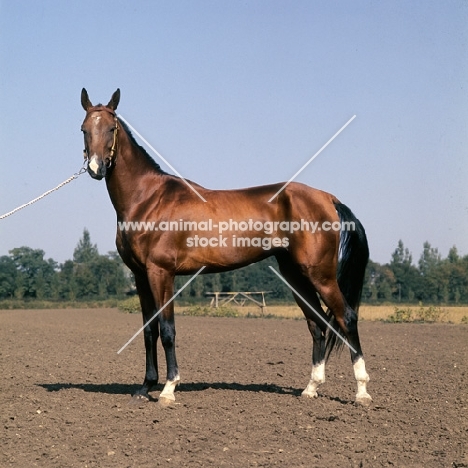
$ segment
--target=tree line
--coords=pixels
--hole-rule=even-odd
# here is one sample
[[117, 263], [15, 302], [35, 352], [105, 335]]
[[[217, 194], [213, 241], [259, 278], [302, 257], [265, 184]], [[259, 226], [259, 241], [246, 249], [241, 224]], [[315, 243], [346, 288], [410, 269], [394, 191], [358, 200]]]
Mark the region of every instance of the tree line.
[[[135, 292], [133, 278], [116, 252], [110, 252], [106, 255], [99, 254], [97, 246], [92, 244], [89, 232], [85, 229], [73, 253], [73, 258], [60, 264], [52, 259], [45, 259], [43, 250], [24, 247], [12, 249], [9, 254], [0, 257], [0, 299], [55, 300], [97, 300], [122, 297]], [[363, 291], [363, 303], [387, 303], [468, 304], [468, 255], [460, 256], [455, 246], [451, 248], [446, 259], [426, 241], [423, 246], [423, 251], [417, 264], [413, 263], [412, 255], [400, 239], [389, 263], [383, 265], [372, 261], [368, 263]], [[267, 298], [282, 301], [293, 301], [290, 289], [275, 276], [268, 267], [272, 265], [277, 268], [276, 262], [272, 257], [263, 261], [238, 270], [216, 274], [200, 275], [181, 293], [180, 299], [187, 301], [200, 300], [205, 297], [207, 292], [227, 291], [269, 291]], [[190, 277], [176, 277], [175, 290], [183, 286]]]
[[400, 302], [409, 303], [420, 302], [434, 304], [451, 304], [455, 305], [468, 303], [468, 255], [460, 256], [455, 246], [450, 249], [447, 258], [442, 258], [437, 248], [432, 247], [428, 241], [423, 244], [423, 251], [418, 261], [417, 265], [413, 264], [412, 255], [400, 240], [388, 264], [383, 265], [370, 261], [366, 271], [366, 278], [363, 293], [363, 300], [369, 302]]
[[116, 251], [105, 255], [99, 254], [97, 246], [91, 243], [89, 231], [85, 229], [82, 237], [74, 250], [73, 259], [60, 264], [52, 259], [44, 259], [45, 253], [42, 249], [33, 249], [29, 247], [21, 247], [10, 250], [8, 255], [0, 257], [0, 299], [17, 299], [66, 300], [70, 301], [103, 299], [124, 296], [131, 286], [131, 279]]

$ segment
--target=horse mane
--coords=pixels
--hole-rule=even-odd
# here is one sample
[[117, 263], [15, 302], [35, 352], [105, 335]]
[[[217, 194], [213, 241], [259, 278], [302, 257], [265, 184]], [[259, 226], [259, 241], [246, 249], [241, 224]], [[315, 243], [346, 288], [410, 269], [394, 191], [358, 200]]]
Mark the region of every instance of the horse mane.
[[152, 168], [159, 173], [166, 174], [166, 172], [162, 170], [160, 166], [136, 140], [128, 127], [125, 122], [118, 118], [120, 124], [127, 134], [130, 140], [131, 144], [136, 146], [140, 151]]

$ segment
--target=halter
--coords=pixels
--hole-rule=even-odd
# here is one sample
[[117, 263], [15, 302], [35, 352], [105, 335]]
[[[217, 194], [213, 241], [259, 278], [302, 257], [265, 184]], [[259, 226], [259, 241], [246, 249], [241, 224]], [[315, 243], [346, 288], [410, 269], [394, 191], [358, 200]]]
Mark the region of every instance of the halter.
[[[107, 107], [103, 106], [95, 106], [88, 108], [87, 113], [99, 111], [104, 111], [109, 113], [113, 116], [115, 124], [114, 131], [113, 139], [113, 143], [110, 152], [110, 159], [108, 164], [106, 164], [107, 168], [111, 167], [117, 148], [118, 121], [116, 113], [111, 109]], [[85, 148], [83, 151], [84, 158], [87, 159], [89, 155], [88, 156], [87, 151]]]
[[114, 113], [115, 128], [113, 136], [113, 144], [110, 151], [110, 162], [108, 168], [112, 164], [112, 160], [114, 157], [116, 151], [117, 143], [118, 124], [118, 120]]

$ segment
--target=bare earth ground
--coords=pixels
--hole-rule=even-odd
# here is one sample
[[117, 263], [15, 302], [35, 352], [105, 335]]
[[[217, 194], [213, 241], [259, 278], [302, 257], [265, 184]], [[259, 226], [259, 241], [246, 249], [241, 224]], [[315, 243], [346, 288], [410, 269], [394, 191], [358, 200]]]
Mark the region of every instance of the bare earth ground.
[[[141, 317], [109, 309], [0, 311], [0, 418], [0, 467], [126, 467], [187, 466], [382, 467], [468, 467], [467, 354], [468, 326], [447, 324], [391, 324], [364, 321], [360, 325], [361, 337], [371, 380], [368, 388], [375, 402], [368, 410], [354, 405], [355, 384], [348, 353], [332, 358], [327, 367], [327, 381], [319, 390], [320, 398], [313, 400], [299, 397], [310, 376], [310, 338], [304, 321], [296, 320], [190, 317], [178, 317], [178, 357], [183, 383], [178, 389], [176, 406], [164, 409], [157, 404], [158, 391], [153, 392], [155, 401], [135, 406], [130, 404], [130, 396], [142, 381], [144, 370], [143, 337], [139, 336], [121, 355], [116, 353], [141, 325]], [[162, 377], [165, 373], [163, 357], [160, 363]]]

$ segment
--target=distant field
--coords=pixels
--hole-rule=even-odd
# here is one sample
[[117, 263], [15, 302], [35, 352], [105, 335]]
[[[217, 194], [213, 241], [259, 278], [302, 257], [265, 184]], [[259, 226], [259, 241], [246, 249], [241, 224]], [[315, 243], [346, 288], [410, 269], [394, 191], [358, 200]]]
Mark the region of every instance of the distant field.
[[[265, 308], [263, 314], [260, 308], [254, 305], [237, 306], [229, 304], [219, 309], [210, 308], [209, 303], [187, 306], [175, 305], [175, 313], [183, 315], [212, 316], [264, 317], [268, 318], [272, 317], [296, 319], [303, 319], [303, 315], [300, 309], [295, 305], [272, 305]], [[79, 302], [30, 301], [8, 300], [0, 301], [0, 309], [71, 309], [104, 308], [114, 308], [118, 307], [121, 311], [129, 313], [141, 313], [138, 297], [137, 296], [124, 300], [118, 300]], [[359, 312], [360, 320], [376, 321], [381, 320], [388, 320], [390, 316], [394, 315], [397, 307], [402, 318], [412, 314], [412, 319], [417, 321], [418, 315], [421, 311], [421, 306], [394, 305], [376, 306], [362, 305]], [[437, 306], [423, 306], [423, 312], [427, 312], [426, 318], [430, 319], [432, 311], [437, 316], [437, 320], [424, 320], [451, 323], [468, 323], [468, 306], [453, 307]], [[393, 320], [397, 321], [413, 321], [411, 320]]]
[[[364, 305], [359, 309], [360, 320], [367, 320], [372, 321], [381, 320], [385, 320], [395, 313], [395, 306], [374, 306]], [[300, 319], [304, 317], [301, 311], [297, 306], [289, 305], [279, 306], [267, 306], [264, 311], [263, 315], [272, 317]], [[468, 305], [461, 307], [440, 307], [442, 314], [441, 322], [461, 323], [464, 316], [466, 321], [468, 317]], [[229, 312], [234, 313], [238, 316], [262, 316], [261, 308], [254, 306], [244, 306], [242, 307], [229, 305]], [[401, 309], [411, 309], [415, 313], [421, 308], [418, 306], [397, 306]], [[182, 314], [190, 308], [188, 307], [176, 307], [176, 313]], [[207, 310], [208, 306], [202, 309]]]
[[[383, 320], [394, 314], [396, 306], [374, 306], [362, 305], [359, 312], [361, 320]], [[443, 311], [441, 322], [461, 323], [464, 316], [468, 318], [468, 306], [454, 307], [442, 307], [439, 308]], [[410, 309], [416, 313], [420, 307], [416, 306], [398, 306], [399, 309]]]

